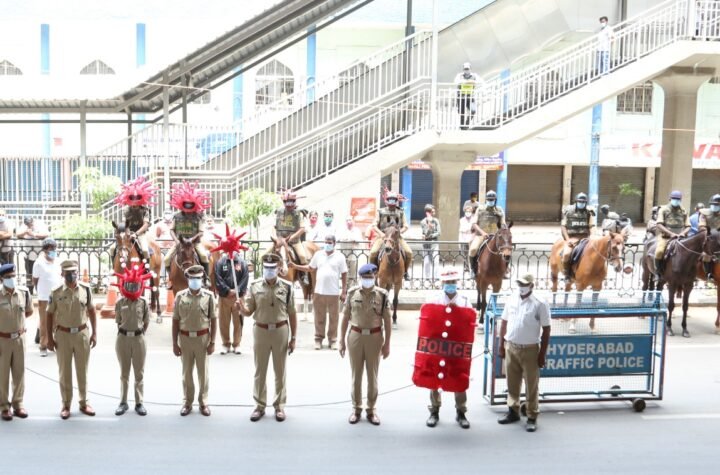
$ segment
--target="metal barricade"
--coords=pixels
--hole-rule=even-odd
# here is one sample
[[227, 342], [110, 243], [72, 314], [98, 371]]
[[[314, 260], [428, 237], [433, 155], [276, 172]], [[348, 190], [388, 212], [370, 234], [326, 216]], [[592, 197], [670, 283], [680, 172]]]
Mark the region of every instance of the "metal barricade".
[[[544, 367], [541, 371], [539, 390], [541, 403], [567, 402], [632, 401], [634, 409], [639, 412], [645, 409], [645, 400], [661, 400], [663, 394], [666, 306], [659, 291], [632, 295], [608, 291], [601, 292], [537, 294], [551, 305], [551, 334]], [[504, 308], [512, 296], [508, 294], [492, 294], [486, 320], [483, 396], [492, 405], [506, 404], [507, 390], [503, 360], [497, 356], [500, 340], [500, 323]]]

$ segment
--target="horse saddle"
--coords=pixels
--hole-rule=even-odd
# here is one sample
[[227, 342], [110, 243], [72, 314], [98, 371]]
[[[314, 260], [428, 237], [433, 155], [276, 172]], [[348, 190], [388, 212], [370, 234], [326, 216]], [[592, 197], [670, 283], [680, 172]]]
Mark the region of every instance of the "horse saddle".
[[667, 261], [669, 259], [677, 252], [678, 240], [679, 239], [672, 239], [667, 245], [664, 254], [663, 259]]
[[571, 263], [576, 264], [580, 260], [589, 241], [588, 237], [580, 240], [572, 250], [571, 255]]
[[484, 240], [480, 245], [476, 255], [478, 259], [482, 253], [486, 249], [488, 244], [495, 236], [494, 232], [493, 234], [488, 234], [488, 239]]

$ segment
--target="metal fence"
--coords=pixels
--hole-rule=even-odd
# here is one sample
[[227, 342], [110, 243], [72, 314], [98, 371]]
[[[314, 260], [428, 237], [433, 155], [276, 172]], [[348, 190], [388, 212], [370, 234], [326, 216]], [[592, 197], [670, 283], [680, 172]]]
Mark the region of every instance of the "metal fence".
[[[414, 253], [413, 264], [409, 271], [410, 279], [404, 282], [404, 289], [414, 291], [426, 290], [440, 287], [439, 277], [443, 269], [451, 266], [463, 269], [462, 276], [458, 284], [459, 289], [469, 290], [475, 288], [475, 282], [466, 266], [467, 244], [453, 241], [438, 241], [431, 244], [408, 240], [409, 244]], [[104, 290], [109, 282], [108, 277], [111, 273], [110, 248], [114, 239], [96, 241], [58, 240], [58, 260], [74, 259], [79, 261], [82, 276], [86, 276], [97, 290]], [[529, 273], [536, 277], [536, 288], [542, 290], [551, 288], [549, 261], [551, 243], [514, 243], [509, 278], [503, 279], [502, 292], [514, 288], [516, 277]], [[633, 270], [631, 274], [617, 273], [609, 267], [603, 288], [631, 294], [641, 288], [642, 267], [641, 262], [643, 251], [642, 244], [626, 244], [624, 258], [626, 264], [631, 264]], [[339, 242], [337, 250], [346, 256], [349, 269], [348, 277], [351, 285], [355, 283], [358, 268], [369, 261], [370, 241], [354, 243]], [[259, 277], [260, 258], [270, 247], [271, 241], [246, 241], [249, 250], [243, 252], [242, 256]], [[26, 261], [38, 251], [20, 241], [15, 248], [15, 260], [19, 282], [23, 282], [31, 272], [31, 267], [26, 267]], [[710, 284], [698, 280], [695, 287], [708, 288]], [[164, 284], [164, 271], [160, 283]], [[560, 278], [559, 286], [564, 285]]]

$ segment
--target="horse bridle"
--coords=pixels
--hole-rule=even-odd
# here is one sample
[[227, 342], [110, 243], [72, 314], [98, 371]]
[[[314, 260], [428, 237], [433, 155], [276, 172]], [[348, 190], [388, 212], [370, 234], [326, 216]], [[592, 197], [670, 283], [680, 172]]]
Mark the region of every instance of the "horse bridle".
[[[401, 255], [399, 251], [400, 251], [400, 247], [399, 243], [400, 237], [388, 237], [386, 234], [383, 238], [383, 248], [386, 249], [385, 242], [389, 240], [392, 242], [391, 248], [391, 252], [387, 253], [389, 259], [391, 264], [395, 265], [400, 262]], [[397, 259], [393, 260], [391, 256], [397, 251]], [[399, 236], [399, 231], [398, 234]]]
[[512, 246], [505, 238], [503, 244], [497, 248], [497, 252], [493, 251], [490, 247], [490, 242], [496, 240], [498, 236], [499, 232], [495, 232], [488, 242], [486, 246], [487, 251], [494, 255], [502, 256], [502, 251], [506, 249], [512, 250]]
[[608, 264], [617, 259], [621, 261], [621, 265], [623, 258], [620, 254], [616, 257], [612, 257], [613, 242], [612, 235], [608, 234], [607, 236], [609, 240], [608, 245], [607, 255], [603, 256], [597, 249], [593, 241], [589, 241], [590, 246], [593, 251], [597, 254], [601, 256]]
[[[186, 261], [181, 262], [179, 259], [180, 259], [180, 248], [182, 248], [182, 243], [175, 244], [178, 248], [175, 253], [174, 259], [175, 263], [178, 268], [179, 269], [183, 269], [183, 268], [182, 264]], [[200, 263], [199, 258], [197, 254], [197, 252], [193, 252], [193, 259], [191, 263], [191, 261], [187, 261], [194, 265]]]

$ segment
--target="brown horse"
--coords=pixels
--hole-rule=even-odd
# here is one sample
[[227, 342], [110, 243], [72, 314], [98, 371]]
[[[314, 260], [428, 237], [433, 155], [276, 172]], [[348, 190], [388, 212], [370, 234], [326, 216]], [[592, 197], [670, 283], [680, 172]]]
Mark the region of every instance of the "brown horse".
[[[115, 255], [113, 261], [113, 270], [118, 273], [121, 273], [123, 269], [123, 264], [127, 266], [134, 260], [141, 261], [141, 254], [139, 244], [133, 236], [133, 234], [127, 227], [127, 223], [122, 223], [118, 224], [113, 221], [111, 223], [115, 230], [116, 248]], [[160, 305], [159, 291], [160, 275], [162, 263], [162, 253], [156, 243], [152, 240], [148, 239], [148, 245], [151, 251], [150, 262], [144, 264], [151, 272], [153, 276], [152, 284], [150, 308], [155, 311], [158, 316], [161, 312]]]
[[382, 244], [378, 258], [379, 265], [378, 278], [378, 286], [385, 289], [389, 293], [390, 289], [394, 288], [392, 322], [393, 329], [397, 329], [397, 310], [399, 294], [402, 287], [405, 270], [405, 263], [400, 248], [400, 241], [401, 237], [398, 229], [394, 226], [389, 226], [385, 231]]
[[483, 329], [484, 317], [487, 306], [487, 302], [486, 295], [488, 287], [492, 285], [494, 294], [500, 292], [503, 279], [509, 265], [513, 249], [511, 228], [513, 223], [511, 221], [508, 225], [500, 228], [496, 233], [491, 236], [486, 244], [478, 253], [475, 258], [477, 261], [477, 273], [475, 277], [477, 294], [477, 299], [476, 308], [480, 312], [478, 329]]
[[[303, 293], [303, 313], [307, 315], [308, 309], [308, 303], [312, 298], [314, 290], [315, 281], [315, 277], [314, 273], [308, 273], [308, 285], [303, 284], [301, 277], [301, 272], [296, 269], [289, 266], [288, 263], [291, 259], [295, 262], [298, 262], [294, 252], [285, 240], [271, 237], [273, 244], [267, 252], [276, 254], [282, 258], [282, 269], [279, 269], [279, 275], [283, 278], [291, 282], [298, 282], [302, 289]], [[309, 261], [319, 248], [313, 241], [303, 241], [302, 244]]]
[[203, 234], [199, 233], [190, 239], [185, 238], [181, 238], [177, 244], [175, 254], [171, 262], [168, 274], [168, 288], [173, 290], [175, 295], [188, 287], [187, 279], [184, 273], [186, 269], [193, 265], [200, 264], [199, 258], [195, 249], [195, 245], [201, 238]]
[[[674, 336], [671, 324], [672, 313], [675, 307], [675, 298], [678, 291], [682, 291], [682, 308], [683, 312], [682, 325], [682, 336], [690, 337], [687, 327], [687, 313], [689, 305], [689, 296], [693, 288], [696, 276], [698, 263], [703, 252], [707, 235], [707, 231], [703, 230], [693, 236], [681, 240], [675, 239], [668, 244], [669, 255], [666, 259], [665, 269], [655, 287], [657, 291], [662, 291], [663, 284], [667, 283], [669, 300], [668, 305], [667, 335]], [[652, 282], [650, 274], [654, 274], [655, 268], [654, 258], [656, 243], [652, 242], [646, 249], [643, 258], [643, 279]]]
[[[569, 293], [574, 282], [577, 293], [577, 302], [581, 301], [582, 292], [589, 287], [593, 289], [593, 302], [596, 302], [602, 289], [604, 280], [607, 274], [607, 264], [612, 265], [616, 273], [621, 272], [623, 264], [624, 248], [626, 237], [629, 231], [626, 227], [619, 233], [611, 232], [603, 236], [591, 236], [588, 240], [585, 248], [577, 263], [573, 264], [573, 276], [565, 276], [565, 292]], [[559, 272], [562, 268], [562, 250], [564, 246], [564, 240], [560, 239], [552, 246], [550, 265], [552, 288], [553, 293], [557, 292]], [[575, 333], [575, 320], [571, 319], [569, 333]], [[591, 331], [595, 330], [594, 318], [591, 318], [589, 324]], [[567, 293], [565, 298], [567, 303]]]
[[[713, 280], [716, 285], [716, 311], [715, 333], [720, 334], [720, 286], [717, 286], [720, 281], [720, 232], [717, 230], [712, 230], [706, 240], [703, 249], [704, 254], [712, 257], [712, 272]], [[697, 277], [703, 280], [707, 280], [707, 276], [701, 259], [699, 260], [697, 266]]]

